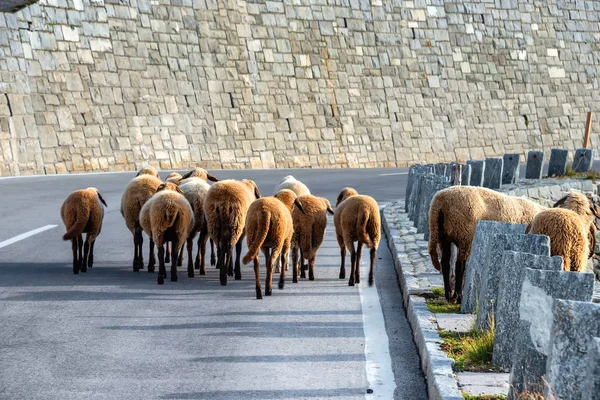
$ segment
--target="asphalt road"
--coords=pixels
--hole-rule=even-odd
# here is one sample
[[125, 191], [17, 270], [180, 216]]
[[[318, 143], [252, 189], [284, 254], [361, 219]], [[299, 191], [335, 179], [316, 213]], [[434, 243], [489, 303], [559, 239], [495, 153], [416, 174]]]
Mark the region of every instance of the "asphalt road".
[[[291, 284], [291, 274], [282, 292], [275, 283], [273, 295], [260, 301], [255, 299], [252, 266], [242, 266], [242, 281], [229, 280], [227, 287], [220, 287], [217, 270], [209, 267], [208, 274], [190, 279], [180, 267], [179, 281], [156, 285], [156, 274], [132, 272], [133, 242], [119, 212], [121, 192], [135, 173], [118, 173], [0, 179], [0, 399], [262, 399], [369, 398], [426, 399], [426, 386], [401, 299], [389, 250], [383, 239], [378, 254], [375, 287], [347, 287], [347, 281], [338, 281], [339, 253], [331, 220], [317, 260], [316, 280]], [[372, 196], [382, 205], [404, 196], [406, 169], [340, 170], [312, 170], [212, 171], [219, 178], [247, 178], [255, 180], [264, 196], [271, 194], [276, 183], [288, 173], [305, 182], [314, 194], [328, 198], [333, 204], [342, 187], [349, 186]], [[72, 190], [95, 185], [108, 203], [103, 228], [96, 243], [94, 267], [86, 274], [72, 275], [70, 243], [62, 241], [64, 230], [59, 214], [60, 205]], [[59, 226], [7, 245], [15, 236], [51, 224]], [[368, 252], [363, 252], [363, 279], [368, 268]], [[147, 240], [143, 255], [147, 261]]]

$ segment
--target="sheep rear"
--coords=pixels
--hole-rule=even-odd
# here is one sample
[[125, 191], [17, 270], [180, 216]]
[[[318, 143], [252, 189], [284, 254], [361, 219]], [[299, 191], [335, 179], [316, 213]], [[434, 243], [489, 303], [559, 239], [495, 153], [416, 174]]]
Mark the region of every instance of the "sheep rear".
[[247, 264], [258, 256], [259, 251], [268, 236], [270, 223], [270, 213], [265, 213], [256, 219], [256, 224], [249, 223], [249, 226], [247, 240], [248, 251], [241, 261], [245, 264]]

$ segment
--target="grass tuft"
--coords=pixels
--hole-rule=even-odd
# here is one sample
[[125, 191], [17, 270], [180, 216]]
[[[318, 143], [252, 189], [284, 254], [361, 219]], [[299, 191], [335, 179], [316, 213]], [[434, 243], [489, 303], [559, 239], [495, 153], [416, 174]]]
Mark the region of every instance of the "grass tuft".
[[493, 352], [493, 347], [495, 335], [495, 327], [493, 319], [490, 322], [491, 329], [486, 331], [480, 331], [474, 328], [465, 333], [459, 333], [440, 330], [439, 332], [440, 336], [444, 342], [442, 349], [447, 355], [455, 361], [454, 369], [458, 372], [465, 371], [486, 371], [499, 370], [491, 364]]
[[432, 293], [437, 297], [444, 297], [445, 295], [444, 289], [442, 288], [437, 287], [432, 289]]
[[462, 394], [465, 399], [468, 400], [505, 400], [507, 397], [504, 395], [472, 395], [463, 392]]
[[564, 176], [556, 177], [557, 178], [566, 178], [581, 179], [596, 180], [600, 179], [600, 171], [591, 170], [586, 172], [575, 172], [570, 165], [567, 165], [565, 174]]
[[443, 288], [432, 288], [432, 295], [426, 298], [426, 303], [429, 311], [433, 313], [459, 313], [460, 309], [460, 304], [448, 303], [445, 299], [445, 294]]

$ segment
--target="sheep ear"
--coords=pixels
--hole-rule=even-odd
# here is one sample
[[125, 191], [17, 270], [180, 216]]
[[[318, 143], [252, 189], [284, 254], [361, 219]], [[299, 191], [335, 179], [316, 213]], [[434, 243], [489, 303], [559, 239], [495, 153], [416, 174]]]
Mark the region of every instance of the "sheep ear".
[[529, 224], [528, 224], [525, 230], [525, 232], [527, 235], [530, 231], [531, 227], [531, 223]]
[[218, 178], [210, 174], [207, 174], [207, 179], [214, 182], [218, 182], [219, 180]]
[[99, 199], [104, 206], [107, 207], [107, 205], [105, 201], [99, 191], [97, 191], [97, 194]]
[[184, 195], [184, 193], [182, 189], [178, 186], [176, 186], [176, 191], [181, 194]]
[[296, 198], [294, 201], [294, 205], [304, 214], [305, 214], [304, 210], [303, 210], [301, 202]]
[[136, 174], [136, 177], [140, 176], [141, 170], [137, 172], [139, 173]]
[[337, 198], [336, 201], [336, 208], [342, 200], [343, 196], [343, 192], [341, 192]]
[[334, 211], [328, 201], [327, 206], [327, 212], [332, 215], [334, 215]]
[[194, 170], [193, 170], [189, 171], [189, 172], [182, 176], [181, 180], [189, 178], [194, 172]]
[[261, 197], [261, 195], [259, 191], [257, 186], [255, 184], [254, 188], [254, 192], [255, 196], [256, 199], [260, 199]]
[[559, 207], [565, 203], [568, 197], [569, 196], [564, 196], [564, 197], [557, 201], [552, 207], [554, 208]]

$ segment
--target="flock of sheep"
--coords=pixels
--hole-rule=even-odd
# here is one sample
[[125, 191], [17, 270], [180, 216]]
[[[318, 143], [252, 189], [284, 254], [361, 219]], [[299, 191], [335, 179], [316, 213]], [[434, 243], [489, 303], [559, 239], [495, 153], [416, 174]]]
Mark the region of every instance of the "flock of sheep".
[[[272, 295], [272, 272], [280, 272], [279, 288], [283, 290], [290, 249], [292, 253], [293, 283], [298, 282], [298, 272], [303, 279], [308, 268], [309, 280], [313, 280], [316, 254], [323, 240], [327, 223], [327, 214], [333, 214], [337, 240], [340, 247], [341, 262], [339, 278], [344, 280], [346, 248], [351, 254], [350, 286], [360, 282], [360, 261], [363, 245], [370, 249], [369, 285], [373, 284], [376, 253], [380, 239], [380, 216], [378, 206], [373, 198], [358, 194], [353, 188], [344, 188], [337, 199], [335, 213], [327, 199], [311, 195], [307, 186], [289, 175], [277, 185], [272, 197], [262, 197], [256, 184], [251, 180], [219, 180], [200, 167], [182, 175], [173, 172], [163, 183], [154, 167], [144, 167], [128, 185], [122, 197], [121, 213], [134, 239], [133, 271], [137, 272], [144, 267], [142, 251], [143, 240], [142, 231], [150, 237], [148, 272], [155, 272], [154, 245], [158, 248], [158, 284], [162, 284], [167, 276], [165, 264], [171, 262], [171, 281], [177, 281], [177, 266], [183, 263], [184, 243], [187, 243], [188, 276], [193, 277], [195, 268], [202, 275], [206, 274], [205, 254], [208, 238], [211, 244], [211, 264], [220, 269], [220, 283], [225, 286], [229, 275], [241, 280], [241, 262], [242, 241], [246, 236], [248, 251], [242, 260], [245, 265], [253, 261], [256, 284], [256, 298], [261, 300], [259, 249], [264, 255], [267, 268], [265, 295]], [[105, 202], [97, 188], [91, 187], [71, 193], [61, 207], [61, 216], [67, 230], [62, 239], [72, 241], [73, 273], [86, 272], [93, 264], [94, 242], [101, 231]], [[198, 236], [198, 250], [194, 261], [192, 258], [193, 240]], [[235, 268], [233, 258], [234, 246], [236, 251]], [[208, 181], [216, 182], [209, 186]]]
[[[511, 223], [527, 224], [526, 233], [546, 235], [550, 237], [551, 256], [562, 256], [564, 270], [581, 272], [586, 270], [588, 259], [594, 255], [596, 226], [596, 218], [600, 218], [600, 211], [594, 202], [592, 196], [576, 192], [570, 193], [555, 203], [552, 208], [547, 208], [521, 197], [509, 196], [486, 188], [467, 186], [455, 186], [440, 191], [433, 198], [429, 212], [429, 252], [433, 266], [443, 274], [446, 300], [461, 303], [466, 262], [469, 255], [478, 220], [490, 220]], [[456, 245], [458, 252], [455, 267], [455, 279], [453, 292], [450, 281], [451, 244]]]

